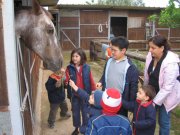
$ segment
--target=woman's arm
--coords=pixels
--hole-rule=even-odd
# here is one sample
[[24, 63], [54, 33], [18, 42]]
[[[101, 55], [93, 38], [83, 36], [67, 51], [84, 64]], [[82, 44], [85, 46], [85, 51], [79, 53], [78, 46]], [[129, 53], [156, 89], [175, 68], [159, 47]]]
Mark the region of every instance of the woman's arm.
[[177, 76], [179, 72], [179, 68], [177, 63], [172, 63], [167, 65], [165, 65], [167, 66], [163, 68], [160, 74], [159, 82], [162, 81], [159, 92], [157, 94], [153, 101], [154, 103], [158, 105], [162, 105], [165, 100], [167, 97], [172, 91], [174, 86], [175, 86], [175, 81], [176, 83]]

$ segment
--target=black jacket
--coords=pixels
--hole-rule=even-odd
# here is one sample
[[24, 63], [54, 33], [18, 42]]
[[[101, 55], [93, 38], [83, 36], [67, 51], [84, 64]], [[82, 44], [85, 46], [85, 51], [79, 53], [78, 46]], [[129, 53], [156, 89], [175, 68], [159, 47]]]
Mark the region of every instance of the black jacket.
[[63, 83], [60, 87], [56, 87], [55, 85], [57, 81], [56, 80], [56, 79], [50, 77], [52, 76], [50, 76], [47, 81], [45, 85], [48, 93], [48, 98], [50, 103], [55, 104], [57, 104], [64, 101], [65, 99], [65, 92]]
[[[134, 102], [136, 99], [136, 95], [138, 88], [138, 75], [139, 75], [138, 71], [136, 67], [128, 57], [128, 60], [129, 68], [127, 69], [125, 81], [125, 85], [124, 90], [122, 95], [122, 99], [128, 102]], [[107, 63], [106, 63], [103, 74], [99, 82], [101, 82], [103, 86], [103, 91], [106, 87], [105, 76], [105, 71], [107, 67]], [[123, 115], [127, 117], [128, 111], [127, 109], [126, 109], [122, 106], [119, 112], [119, 114]]]

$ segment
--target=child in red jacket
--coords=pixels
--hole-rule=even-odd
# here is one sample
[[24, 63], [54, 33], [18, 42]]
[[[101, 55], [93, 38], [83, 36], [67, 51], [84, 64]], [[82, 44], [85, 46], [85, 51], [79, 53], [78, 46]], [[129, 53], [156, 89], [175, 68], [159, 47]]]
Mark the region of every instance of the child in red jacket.
[[[84, 90], [90, 95], [92, 91], [96, 89], [95, 84], [90, 67], [86, 62], [87, 60], [86, 55], [83, 49], [79, 48], [75, 49], [71, 52], [71, 58], [70, 63], [67, 67], [66, 72], [66, 83], [68, 84], [68, 82], [70, 79], [76, 84], [78, 88], [80, 88]], [[68, 99], [69, 98], [70, 98], [72, 107], [73, 121], [73, 125], [75, 128], [75, 129], [72, 133], [72, 135], [78, 135], [79, 133], [79, 128], [82, 126], [86, 126], [88, 122], [87, 111], [88, 108], [87, 103], [78, 96], [78, 94], [73, 91], [71, 86], [70, 85], [67, 85]]]
[[128, 102], [123, 100], [123, 106], [129, 110], [134, 112], [133, 115], [133, 134], [136, 135], [154, 135], [156, 124], [156, 111], [152, 101], [156, 94], [155, 89], [150, 85], [145, 85], [141, 88], [139, 89], [137, 95], [136, 102]]

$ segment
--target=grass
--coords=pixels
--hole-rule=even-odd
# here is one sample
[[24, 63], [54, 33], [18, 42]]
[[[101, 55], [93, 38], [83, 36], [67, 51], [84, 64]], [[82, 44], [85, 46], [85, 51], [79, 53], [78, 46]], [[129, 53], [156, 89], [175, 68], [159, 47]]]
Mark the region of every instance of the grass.
[[174, 132], [174, 135], [180, 135], [180, 127], [179, 129], [180, 125], [180, 106], [176, 107], [172, 112], [171, 119], [171, 128]]
[[138, 70], [138, 71], [143, 72], [144, 70], [145, 63], [134, 59], [132, 59], [132, 61], [136, 66]]

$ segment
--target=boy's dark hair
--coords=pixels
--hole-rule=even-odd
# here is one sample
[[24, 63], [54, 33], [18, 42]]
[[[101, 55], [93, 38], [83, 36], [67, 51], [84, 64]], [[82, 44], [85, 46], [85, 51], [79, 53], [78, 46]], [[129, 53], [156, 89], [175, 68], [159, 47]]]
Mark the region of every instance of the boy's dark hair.
[[80, 61], [80, 65], [84, 65], [82, 64], [86, 63], [87, 59], [86, 55], [82, 48], [78, 48], [74, 49], [71, 53], [71, 58], [70, 63], [73, 64], [75, 63], [72, 61], [72, 57], [74, 53], [76, 53], [81, 57]]
[[143, 84], [142, 89], [145, 93], [147, 97], [148, 96], [149, 97], [149, 101], [154, 99], [155, 95], [156, 97], [156, 92], [153, 86], [149, 85], [144, 85]]
[[129, 41], [124, 37], [121, 36], [117, 37], [116, 37], [111, 40], [112, 45], [118, 47], [120, 49], [124, 49], [124, 47], [127, 51], [129, 45]]

